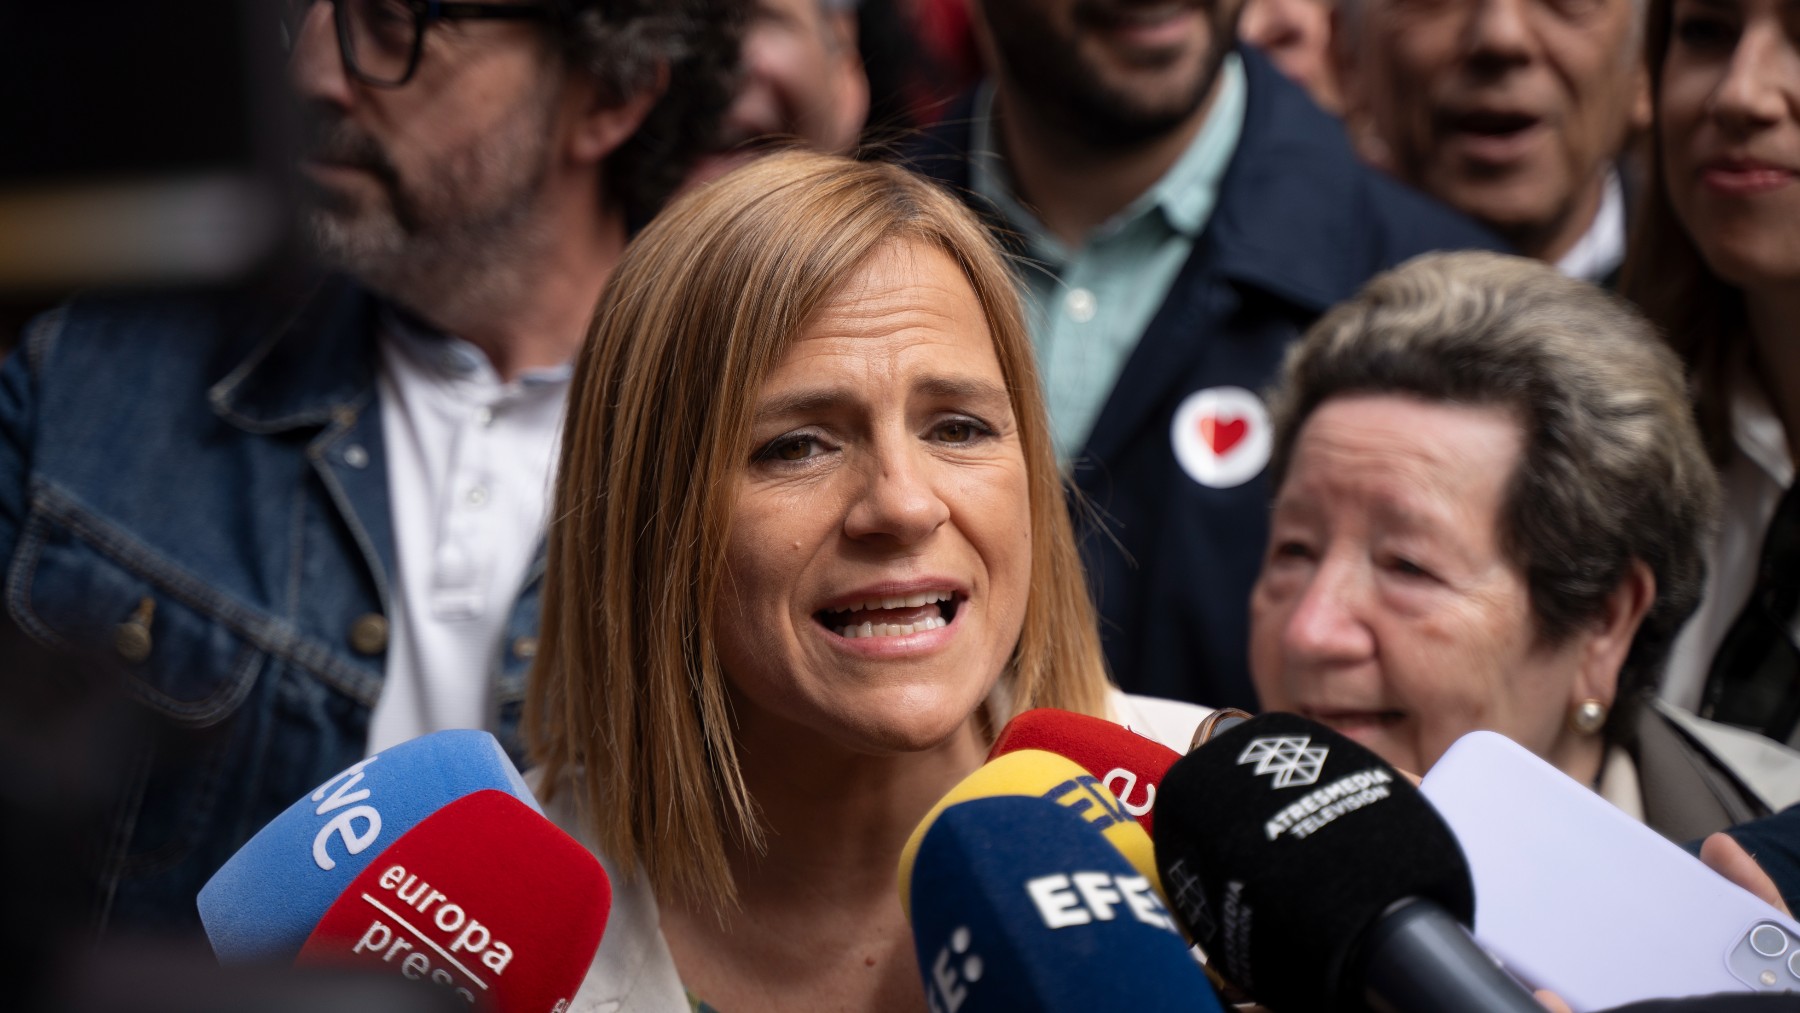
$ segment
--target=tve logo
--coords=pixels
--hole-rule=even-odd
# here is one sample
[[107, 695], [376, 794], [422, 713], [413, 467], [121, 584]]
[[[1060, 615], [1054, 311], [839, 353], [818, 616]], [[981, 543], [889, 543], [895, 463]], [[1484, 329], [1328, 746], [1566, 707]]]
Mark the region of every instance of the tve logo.
[[946, 945], [940, 949], [931, 967], [927, 983], [928, 1006], [932, 1013], [957, 1013], [969, 996], [969, 985], [980, 981], [984, 969], [981, 957], [971, 952], [972, 934], [967, 926], [958, 926], [952, 932]]
[[[334, 833], [342, 840], [347, 854], [353, 856], [362, 853], [379, 837], [381, 830], [381, 814], [371, 805], [360, 804], [337, 813], [319, 829], [312, 842], [312, 857], [318, 869], [332, 871], [337, 863], [326, 847]], [[352, 803], [361, 803], [371, 797], [370, 789], [351, 790], [364, 780], [363, 770], [381, 758], [379, 754], [352, 765], [319, 787], [310, 797], [311, 801], [321, 803], [315, 810], [315, 815], [324, 816]], [[359, 819], [365, 824], [359, 833], [354, 825]]]

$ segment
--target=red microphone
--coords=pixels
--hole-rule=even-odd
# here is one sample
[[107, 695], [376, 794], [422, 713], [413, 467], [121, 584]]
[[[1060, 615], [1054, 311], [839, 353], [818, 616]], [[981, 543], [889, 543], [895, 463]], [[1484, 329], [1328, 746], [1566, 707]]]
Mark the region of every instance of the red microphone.
[[400, 837], [363, 870], [328, 909], [302, 947], [294, 964], [383, 967], [409, 978], [433, 982], [498, 1013], [561, 1013], [573, 998], [599, 946], [611, 905], [610, 881], [596, 859], [585, 848], [512, 795], [484, 789], [448, 803]]
[[1058, 754], [1076, 763], [1098, 779], [1148, 831], [1153, 834], [1153, 814], [1158, 786], [1168, 770], [1181, 756], [1158, 742], [1103, 719], [1051, 708], [1037, 708], [1017, 715], [1002, 729], [987, 759], [1020, 750], [1035, 749]]

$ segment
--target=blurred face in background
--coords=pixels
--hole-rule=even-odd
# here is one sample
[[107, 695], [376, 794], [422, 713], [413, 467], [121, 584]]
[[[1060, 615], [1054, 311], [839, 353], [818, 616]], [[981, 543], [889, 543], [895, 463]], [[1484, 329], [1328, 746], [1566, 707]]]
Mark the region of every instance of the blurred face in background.
[[1754, 292], [1800, 289], [1800, 6], [1773, 0], [1678, 0], [1672, 6], [1673, 24], [1661, 76], [1658, 114], [1663, 172], [1675, 211], [1714, 271], [1732, 283]]
[[737, 482], [724, 583], [713, 620], [719, 654], [747, 740], [790, 743], [813, 738], [865, 755], [925, 750], [947, 742], [984, 751], [973, 717], [1011, 659], [1021, 634], [1030, 588], [1032, 526], [1027, 471], [1011, 399], [981, 304], [956, 262], [932, 246], [886, 245], [811, 317], [763, 385], [754, 409], [749, 454]]
[[448, 296], [474, 267], [533, 249], [541, 239], [542, 198], [563, 122], [575, 112], [568, 83], [540, 25], [530, 21], [475, 20], [435, 22], [427, 25], [413, 78], [398, 87], [378, 87], [355, 79], [344, 65], [333, 21], [333, 3], [307, 4], [294, 36], [288, 77], [303, 107], [301, 175], [307, 227], [324, 257], [377, 289], [415, 306]]
[[1638, 49], [1637, 0], [1354, 0], [1341, 19], [1338, 51], [1348, 116], [1366, 158], [1490, 226], [1528, 255], [1554, 261], [1585, 233], [1599, 207], [1605, 175], [1633, 129], [1648, 125], [1648, 90]]
[[1194, 116], [1210, 96], [1220, 64], [1233, 43], [1242, 0], [1180, 0], [1145, 4], [1128, 0], [978, 0], [984, 43], [995, 59], [1003, 89], [1057, 120], [1088, 143], [1130, 145], [1162, 137]]
[[691, 183], [711, 179], [756, 156], [755, 142], [764, 139], [796, 140], [809, 148], [830, 153], [848, 153], [857, 143], [869, 112], [869, 86], [857, 46], [857, 23], [853, 6], [841, 0], [756, 0], [743, 36], [740, 87], [723, 123], [720, 152], [702, 161], [690, 176]]
[[1303, 86], [1316, 103], [1328, 111], [1341, 112], [1342, 101], [1332, 54], [1332, 24], [1334, 0], [1249, 0], [1243, 11], [1238, 30], [1240, 38], [1264, 51], [1286, 76]]

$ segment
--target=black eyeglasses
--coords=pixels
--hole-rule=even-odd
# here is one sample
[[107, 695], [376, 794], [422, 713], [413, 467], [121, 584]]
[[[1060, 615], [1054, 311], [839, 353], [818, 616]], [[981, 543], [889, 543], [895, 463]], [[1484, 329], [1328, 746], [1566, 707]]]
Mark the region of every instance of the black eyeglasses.
[[[437, 0], [325, 0], [332, 3], [337, 37], [345, 69], [356, 80], [379, 87], [398, 87], [409, 81], [417, 67], [427, 25], [438, 20], [550, 20], [557, 16], [557, 9], [549, 6], [471, 2], [441, 2]], [[283, 5], [283, 39], [290, 53], [298, 38], [302, 24], [317, 0], [287, 0]]]

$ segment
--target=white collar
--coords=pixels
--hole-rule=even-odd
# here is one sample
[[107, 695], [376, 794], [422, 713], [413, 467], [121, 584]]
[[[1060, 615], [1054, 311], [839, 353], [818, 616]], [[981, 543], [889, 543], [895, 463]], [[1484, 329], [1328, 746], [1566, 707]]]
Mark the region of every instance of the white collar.
[[1625, 205], [1621, 180], [1616, 169], [1609, 168], [1604, 182], [1601, 203], [1588, 229], [1557, 263], [1556, 267], [1565, 275], [1599, 283], [1613, 272], [1624, 260], [1626, 238]]
[[1785, 430], [1779, 418], [1775, 414], [1763, 386], [1754, 376], [1746, 356], [1741, 356], [1731, 368], [1730, 416], [1734, 442], [1740, 452], [1784, 490], [1794, 482], [1795, 466], [1790, 457]]

